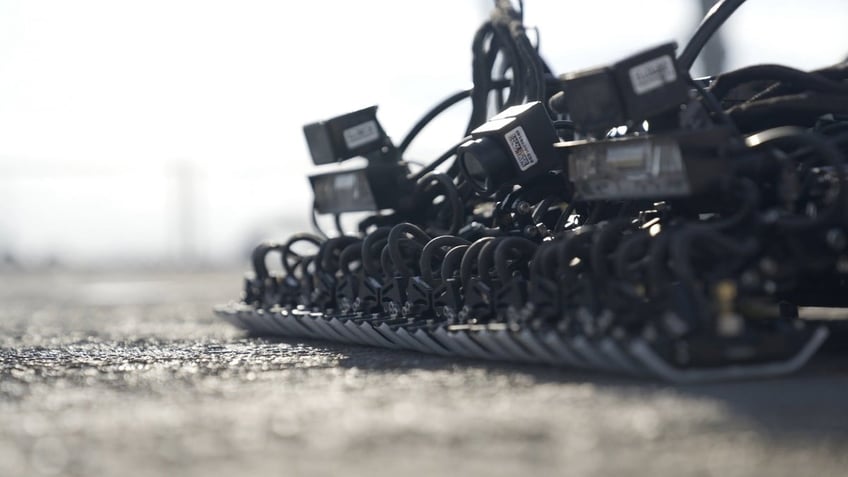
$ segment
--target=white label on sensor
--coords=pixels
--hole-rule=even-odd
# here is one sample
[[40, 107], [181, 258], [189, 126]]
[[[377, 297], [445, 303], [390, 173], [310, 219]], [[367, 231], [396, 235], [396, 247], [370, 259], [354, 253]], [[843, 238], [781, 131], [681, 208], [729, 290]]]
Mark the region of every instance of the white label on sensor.
[[346, 129], [343, 132], [343, 136], [347, 149], [353, 149], [374, 141], [380, 138], [379, 129], [375, 120], [370, 120], [368, 121]]
[[629, 74], [633, 89], [636, 94], [641, 95], [656, 89], [668, 83], [674, 82], [677, 78], [673, 60], [669, 55], [665, 55], [635, 66], [629, 70]]
[[522, 127], [518, 126], [505, 134], [505, 138], [518, 165], [521, 171], [525, 171], [532, 166], [538, 163], [538, 159]]
[[334, 187], [338, 189], [353, 189], [357, 181], [356, 173], [348, 173], [346, 174], [339, 174], [334, 177]]

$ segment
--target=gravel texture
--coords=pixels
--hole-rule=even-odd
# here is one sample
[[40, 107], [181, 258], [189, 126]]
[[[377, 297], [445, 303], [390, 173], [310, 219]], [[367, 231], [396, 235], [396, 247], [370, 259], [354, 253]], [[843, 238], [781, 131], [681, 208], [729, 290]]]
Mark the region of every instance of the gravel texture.
[[290, 341], [247, 336], [211, 315], [211, 306], [237, 296], [240, 276], [236, 272], [0, 273], [0, 476], [59, 475], [378, 475], [498, 475], [845, 476], [848, 463], [848, 356], [840, 353], [818, 358], [803, 373], [783, 379], [682, 387], [543, 367], [515, 366], [301, 340]]

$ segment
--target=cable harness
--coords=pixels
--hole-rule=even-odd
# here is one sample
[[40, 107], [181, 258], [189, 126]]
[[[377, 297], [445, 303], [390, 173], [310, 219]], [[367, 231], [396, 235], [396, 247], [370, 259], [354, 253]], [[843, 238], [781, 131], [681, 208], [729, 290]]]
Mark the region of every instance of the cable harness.
[[[480, 27], [473, 40], [472, 89], [450, 96], [422, 118], [396, 147], [384, 132], [372, 107], [303, 127], [316, 165], [331, 164], [331, 171], [311, 176], [316, 232], [256, 246], [241, 301], [216, 308], [217, 314], [235, 325], [257, 333], [330, 340], [452, 356], [541, 363], [687, 382], [780, 375], [799, 369], [848, 318], [848, 190], [845, 161], [848, 148], [848, 62], [808, 72], [778, 65], [754, 65], [708, 78], [692, 78], [688, 72], [705, 43], [744, 0], [719, 0], [679, 55], [673, 42], [642, 51], [611, 65], [556, 76], [538, 53], [538, 34], [529, 36], [522, 20], [523, 5], [497, 0], [491, 18]], [[435, 160], [413, 171], [403, 156], [417, 135], [439, 114], [467, 97], [473, 108], [464, 138]], [[339, 169], [338, 163], [352, 157], [367, 157], [368, 165], [358, 169]], [[343, 216], [364, 217], [354, 231], [344, 229]], [[324, 232], [319, 226], [323, 216], [334, 218], [336, 232]], [[269, 272], [270, 260], [281, 261], [283, 273]]]

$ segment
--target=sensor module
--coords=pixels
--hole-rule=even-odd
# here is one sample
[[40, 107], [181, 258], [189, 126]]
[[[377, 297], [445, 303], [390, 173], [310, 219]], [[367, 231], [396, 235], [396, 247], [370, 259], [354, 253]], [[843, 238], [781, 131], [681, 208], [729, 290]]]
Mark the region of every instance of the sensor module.
[[676, 44], [669, 43], [632, 56], [611, 66], [566, 74], [561, 77], [565, 106], [578, 131], [598, 134], [617, 126], [636, 123], [676, 109], [688, 101], [690, 89], [686, 82], [687, 74], [680, 72], [675, 55]]
[[366, 108], [330, 119], [305, 125], [303, 129], [314, 165], [330, 164], [359, 156], [365, 156], [380, 152], [392, 146], [376, 117], [377, 105]]
[[491, 194], [504, 187], [525, 183], [555, 167], [557, 161], [552, 146], [558, 139], [549, 116], [541, 102], [534, 102], [508, 108], [471, 132], [471, 139], [458, 147], [457, 156], [461, 170], [473, 188], [479, 193], [485, 195]]

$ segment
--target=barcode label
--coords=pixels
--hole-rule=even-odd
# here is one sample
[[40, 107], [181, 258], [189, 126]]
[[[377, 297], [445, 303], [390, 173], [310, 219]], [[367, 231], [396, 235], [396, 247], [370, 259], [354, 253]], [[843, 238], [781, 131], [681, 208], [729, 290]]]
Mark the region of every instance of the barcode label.
[[375, 120], [370, 120], [366, 122], [349, 128], [343, 131], [343, 136], [347, 149], [353, 149], [374, 141], [380, 138], [379, 129]]
[[628, 71], [634, 92], [639, 95], [646, 93], [661, 87], [665, 84], [676, 81], [677, 76], [672, 58], [668, 54], [635, 66]]
[[518, 166], [521, 171], [525, 171], [532, 166], [538, 163], [538, 159], [522, 127], [519, 126], [505, 134], [505, 137]]

